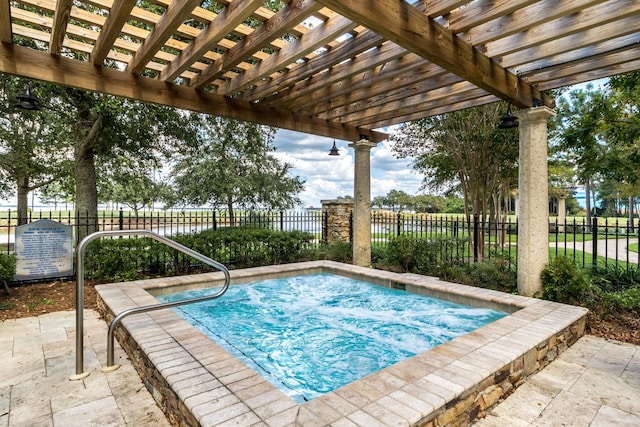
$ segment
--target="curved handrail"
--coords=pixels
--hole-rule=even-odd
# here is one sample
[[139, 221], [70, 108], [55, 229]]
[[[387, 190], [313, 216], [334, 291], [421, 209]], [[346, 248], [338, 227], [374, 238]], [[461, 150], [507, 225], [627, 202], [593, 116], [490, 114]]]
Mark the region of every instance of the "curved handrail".
[[108, 330], [108, 357], [106, 370], [114, 370], [119, 367], [113, 364], [114, 331], [117, 326], [123, 318], [129, 315], [144, 312], [151, 311], [218, 298], [226, 292], [230, 283], [230, 274], [227, 268], [222, 264], [174, 241], [149, 230], [115, 230], [111, 231], [101, 231], [93, 233], [82, 240], [77, 247], [76, 313], [76, 374], [71, 376], [70, 380], [78, 380], [90, 374], [83, 372], [83, 320], [84, 298], [84, 254], [87, 244], [100, 237], [111, 236], [145, 235], [167, 245], [223, 272], [225, 279], [223, 287], [217, 292], [211, 295], [184, 300], [157, 304], [125, 310], [117, 315], [112, 321]]

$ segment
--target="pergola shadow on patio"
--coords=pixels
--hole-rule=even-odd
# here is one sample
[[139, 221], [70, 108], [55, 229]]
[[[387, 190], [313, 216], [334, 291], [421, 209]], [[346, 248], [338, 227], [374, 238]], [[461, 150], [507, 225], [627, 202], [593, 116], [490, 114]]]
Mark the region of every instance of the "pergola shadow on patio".
[[353, 142], [355, 153], [355, 204], [354, 257], [356, 265], [370, 264], [369, 206], [370, 202], [369, 150], [387, 136], [378, 129], [411, 120], [503, 100], [520, 108], [519, 243], [519, 290], [528, 296], [540, 288], [539, 274], [547, 259], [547, 208], [546, 121], [553, 113], [553, 100], [545, 94], [546, 90], [640, 69], [640, 3], [635, 0], [418, 0], [285, 0], [277, 13], [264, 8], [264, 0], [179, 1], [95, 0], [0, 0], [0, 72], [115, 95], [279, 127]]

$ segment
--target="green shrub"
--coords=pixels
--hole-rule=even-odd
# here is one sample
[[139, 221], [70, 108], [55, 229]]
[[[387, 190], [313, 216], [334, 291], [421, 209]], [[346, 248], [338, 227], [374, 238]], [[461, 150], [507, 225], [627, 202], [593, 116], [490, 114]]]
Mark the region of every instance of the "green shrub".
[[442, 266], [450, 262], [446, 255], [453, 253], [464, 253], [467, 240], [446, 237], [431, 239], [420, 239], [404, 235], [400, 235], [391, 239], [385, 249], [381, 262], [391, 269], [407, 272], [429, 275], [437, 275]]
[[299, 231], [275, 231], [263, 228], [232, 227], [215, 230], [210, 229], [196, 234], [177, 236], [175, 240], [182, 244], [215, 260], [239, 268], [286, 263], [297, 261], [311, 256], [309, 246], [314, 237], [312, 234]]
[[517, 291], [517, 274], [511, 263], [505, 258], [497, 257], [473, 263], [464, 263], [452, 262], [443, 264], [436, 275], [443, 280], [505, 292], [512, 293]]
[[563, 256], [558, 256], [549, 265], [544, 268], [541, 275], [541, 279], [543, 284], [543, 298], [548, 300], [577, 305], [584, 305], [591, 308], [597, 301], [597, 288], [594, 287], [588, 274], [583, 270], [579, 268], [573, 260]]
[[13, 280], [16, 270], [16, 259], [14, 254], [0, 253], [0, 282], [7, 282]]
[[[351, 242], [346, 242], [338, 241], [322, 245], [320, 249], [317, 250], [317, 258], [330, 260], [338, 262], [351, 263], [353, 259], [353, 248]], [[374, 252], [372, 247], [372, 259]]]
[[612, 292], [620, 291], [640, 286], [640, 271], [638, 268], [631, 266], [628, 268], [614, 267], [610, 266], [606, 267], [599, 266], [593, 270], [594, 281], [603, 291]]
[[143, 237], [141, 238], [123, 238], [95, 240], [87, 246], [85, 254], [85, 277], [93, 279], [120, 281], [134, 280], [140, 277], [141, 271], [158, 272], [164, 270], [164, 263], [158, 260], [168, 258], [168, 254], [171, 249], [150, 238]]
[[634, 312], [640, 316], [640, 287], [633, 287], [617, 292], [608, 293], [603, 297], [605, 307], [603, 307], [606, 312], [612, 312], [617, 306]]
[[[216, 230], [209, 229], [198, 233], [178, 235], [172, 239], [182, 245], [223, 264], [239, 268], [286, 263], [307, 259], [314, 256], [309, 247], [314, 235], [298, 231], [286, 232], [257, 228], [233, 227]], [[163, 275], [182, 274], [210, 269], [193, 258], [150, 238], [142, 238], [101, 240], [92, 242], [87, 249], [86, 264], [86, 277], [104, 280], [134, 280], [146, 274]]]

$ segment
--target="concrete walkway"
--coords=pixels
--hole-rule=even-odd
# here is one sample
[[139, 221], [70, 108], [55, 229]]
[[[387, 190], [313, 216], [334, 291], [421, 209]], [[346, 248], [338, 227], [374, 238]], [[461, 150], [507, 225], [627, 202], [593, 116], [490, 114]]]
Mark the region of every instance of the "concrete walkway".
[[[0, 426], [56, 427], [125, 426], [169, 426], [168, 422], [116, 343], [116, 359], [123, 367], [109, 374], [102, 373], [99, 368], [106, 362], [106, 325], [92, 310], [85, 312], [85, 370], [91, 374], [81, 381], [70, 381], [69, 376], [75, 372], [75, 312], [61, 312], [0, 323]], [[496, 407], [486, 418], [477, 422], [475, 427], [574, 426], [613, 427], [640, 426], [640, 347], [585, 336], [541, 372], [537, 374]]]
[[[597, 255], [608, 258], [612, 261], [628, 262], [635, 265], [639, 265], [639, 254], [628, 250], [628, 245], [638, 243], [638, 238], [631, 238], [627, 240], [626, 238], [618, 239], [603, 239], [597, 241]], [[591, 254], [593, 253], [593, 240], [589, 240], [582, 242], [566, 242], [561, 241], [557, 242], [550, 242], [550, 247], [555, 248], [557, 244], [559, 254], [562, 254], [564, 248], [581, 251]]]

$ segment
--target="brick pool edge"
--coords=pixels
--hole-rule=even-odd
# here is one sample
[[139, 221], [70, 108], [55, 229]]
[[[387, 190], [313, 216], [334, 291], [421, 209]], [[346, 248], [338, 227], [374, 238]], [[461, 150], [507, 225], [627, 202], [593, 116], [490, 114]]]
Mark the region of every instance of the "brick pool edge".
[[[299, 405], [241, 362], [214, 343], [170, 310], [135, 315], [125, 319], [115, 335], [148, 388], [174, 426], [212, 426], [232, 422], [242, 426], [261, 422], [270, 426], [301, 425], [325, 425], [342, 421], [351, 425], [368, 425], [453, 426], [465, 426], [480, 417], [533, 374], [543, 368], [584, 334], [587, 311], [582, 308], [441, 281], [433, 277], [392, 273], [326, 261], [318, 261], [232, 271], [232, 284], [244, 283], [265, 278], [324, 272], [337, 274], [473, 306], [504, 310], [510, 314], [504, 318], [305, 403]], [[155, 295], [200, 287], [206, 282], [220, 282], [221, 274], [205, 274], [97, 286], [99, 311], [107, 319], [127, 308], [156, 303]]]

